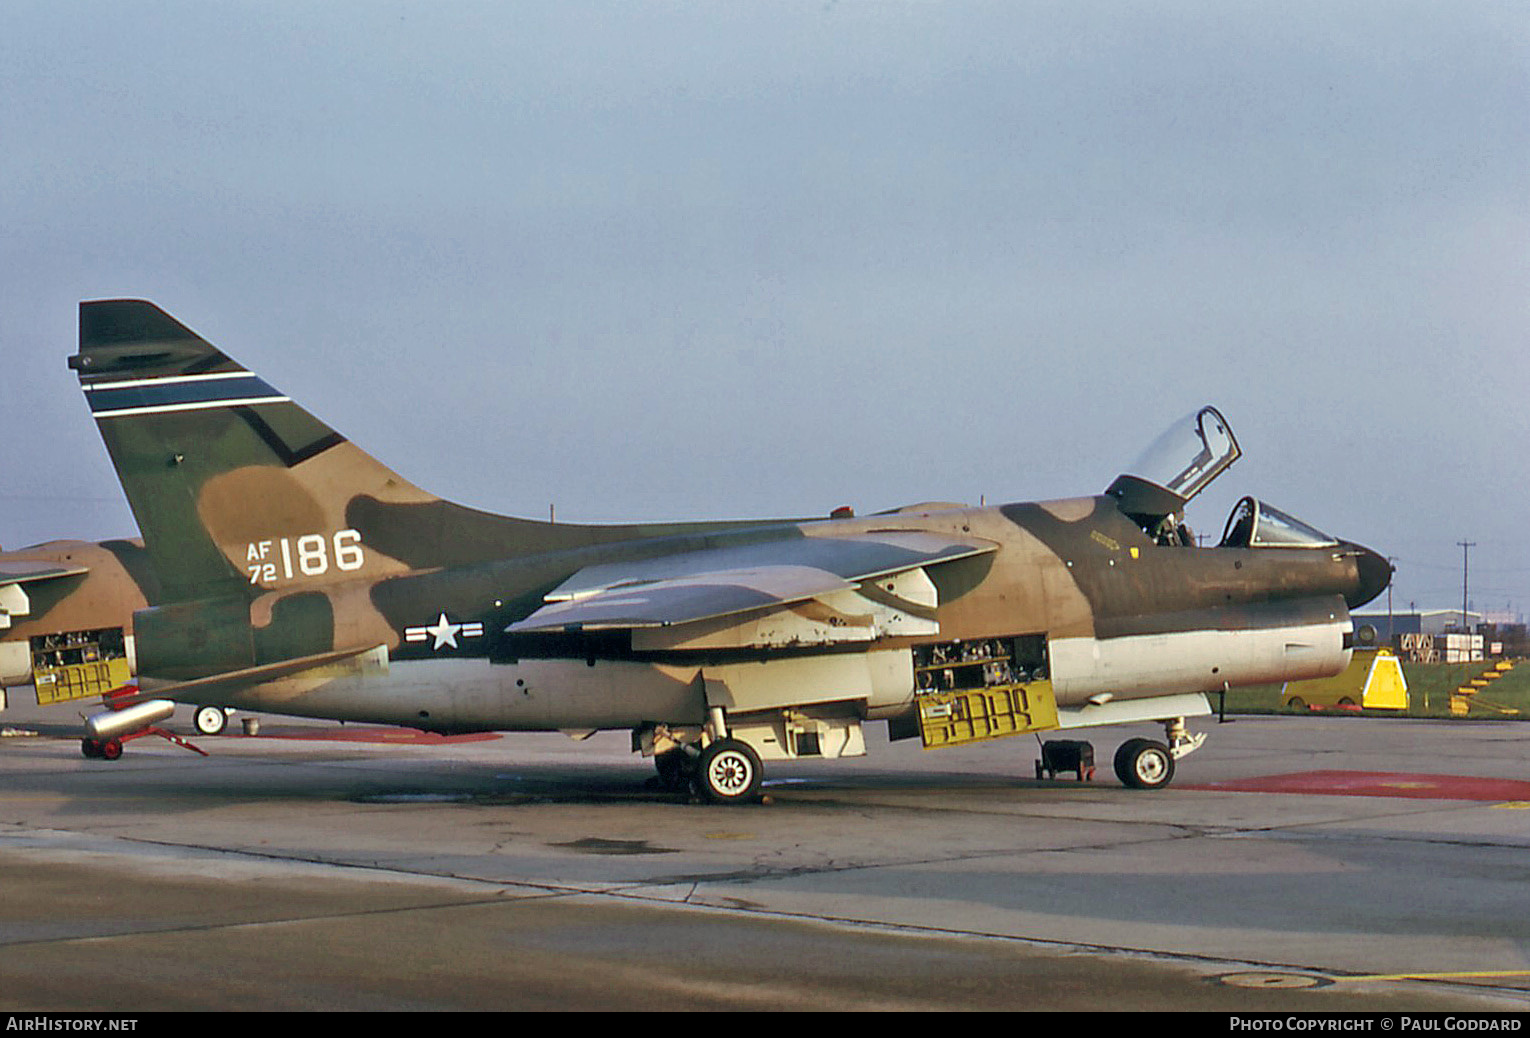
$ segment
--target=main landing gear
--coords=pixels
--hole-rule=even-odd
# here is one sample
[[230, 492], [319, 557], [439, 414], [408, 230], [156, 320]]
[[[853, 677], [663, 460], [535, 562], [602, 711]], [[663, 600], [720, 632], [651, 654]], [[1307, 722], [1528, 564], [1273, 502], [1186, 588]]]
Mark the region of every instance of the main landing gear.
[[747, 743], [725, 738], [711, 743], [701, 752], [692, 786], [704, 800], [719, 804], [735, 804], [751, 801], [758, 798], [762, 782], [762, 765], [758, 755]]
[[702, 749], [691, 743], [658, 754], [654, 757], [660, 784], [667, 791], [678, 793], [690, 792], [705, 802], [716, 804], [738, 804], [753, 801], [759, 797], [763, 778], [763, 765], [756, 751], [745, 742], [725, 737], [711, 742]]
[[732, 736], [722, 707], [709, 708], [710, 717], [705, 725], [692, 727], [675, 727], [660, 725], [634, 732], [634, 748], [653, 754], [660, 787], [672, 793], [689, 793], [706, 803], [732, 805], [759, 801], [762, 786], [763, 766], [759, 752], [746, 740]]

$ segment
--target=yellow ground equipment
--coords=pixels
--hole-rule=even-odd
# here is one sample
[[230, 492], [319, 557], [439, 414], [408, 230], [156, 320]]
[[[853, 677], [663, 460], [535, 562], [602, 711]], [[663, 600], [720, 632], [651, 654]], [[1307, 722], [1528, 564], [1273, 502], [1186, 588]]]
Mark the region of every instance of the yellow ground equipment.
[[1466, 716], [1473, 707], [1492, 710], [1505, 715], [1518, 715], [1519, 709], [1504, 707], [1483, 698], [1477, 694], [1482, 690], [1491, 687], [1494, 682], [1513, 668], [1515, 662], [1509, 659], [1496, 662], [1483, 673], [1460, 686], [1451, 694], [1451, 713], [1455, 716]]
[[1286, 683], [1282, 691], [1282, 706], [1294, 710], [1327, 707], [1406, 710], [1409, 704], [1407, 685], [1399, 659], [1388, 649], [1358, 650], [1353, 651], [1351, 663], [1342, 673], [1330, 678]]

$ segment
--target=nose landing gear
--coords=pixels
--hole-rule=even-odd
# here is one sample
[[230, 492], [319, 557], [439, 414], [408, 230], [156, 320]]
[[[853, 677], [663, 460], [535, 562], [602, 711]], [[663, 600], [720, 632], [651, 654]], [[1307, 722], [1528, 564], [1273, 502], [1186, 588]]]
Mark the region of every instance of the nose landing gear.
[[1123, 784], [1131, 788], [1149, 790], [1160, 789], [1168, 785], [1174, 777], [1176, 760], [1198, 749], [1205, 741], [1205, 733], [1191, 735], [1185, 728], [1184, 718], [1180, 717], [1163, 721], [1167, 744], [1153, 740], [1138, 738], [1130, 739], [1119, 747], [1114, 758], [1114, 770]]

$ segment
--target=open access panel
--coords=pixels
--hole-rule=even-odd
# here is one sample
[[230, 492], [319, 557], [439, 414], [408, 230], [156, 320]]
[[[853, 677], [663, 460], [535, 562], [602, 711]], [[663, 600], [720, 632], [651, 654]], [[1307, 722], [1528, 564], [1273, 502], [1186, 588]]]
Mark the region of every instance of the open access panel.
[[1045, 635], [1033, 635], [940, 643], [915, 648], [914, 653], [917, 716], [920, 735], [926, 749], [953, 746], [1060, 727], [1055, 697], [1047, 668]]

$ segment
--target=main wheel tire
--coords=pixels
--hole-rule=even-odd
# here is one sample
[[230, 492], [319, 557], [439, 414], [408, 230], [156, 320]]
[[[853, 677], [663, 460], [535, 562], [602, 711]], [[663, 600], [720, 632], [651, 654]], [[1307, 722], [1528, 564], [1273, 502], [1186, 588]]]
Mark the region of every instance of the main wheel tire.
[[1123, 744], [1117, 751], [1114, 760], [1116, 774], [1123, 784], [1131, 788], [1149, 790], [1162, 788], [1168, 785], [1174, 776], [1175, 764], [1173, 756], [1166, 745], [1155, 741], [1144, 739], [1132, 739]]
[[87, 737], [82, 740], [81, 748], [83, 756], [89, 759], [100, 759], [102, 756], [102, 745], [101, 740], [89, 737]]
[[123, 751], [123, 744], [120, 739], [112, 738], [104, 741], [101, 745], [101, 758], [110, 761], [118, 760], [122, 755]]
[[697, 763], [694, 785], [698, 794], [707, 801], [719, 804], [736, 804], [746, 802], [758, 797], [762, 781], [762, 765], [756, 752], [745, 743], [731, 739], [722, 739], [711, 744], [703, 751]]
[[226, 727], [228, 716], [224, 708], [215, 706], [203, 706], [196, 709], [193, 720], [197, 731], [206, 736], [214, 736], [220, 734]]

